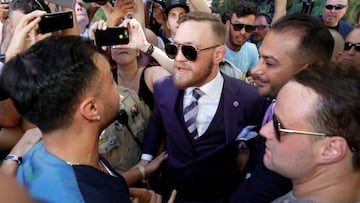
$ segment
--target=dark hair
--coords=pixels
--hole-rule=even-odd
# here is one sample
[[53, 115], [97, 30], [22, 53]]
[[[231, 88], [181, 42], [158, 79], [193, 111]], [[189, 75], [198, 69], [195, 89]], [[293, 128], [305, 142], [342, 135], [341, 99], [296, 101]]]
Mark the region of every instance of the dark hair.
[[14, 0], [10, 3], [9, 12], [11, 12], [15, 10], [19, 10], [23, 12], [25, 14], [27, 14], [33, 11], [38, 10], [47, 11], [45, 12], [49, 13], [51, 12], [49, 7], [45, 4], [43, 0]]
[[330, 135], [344, 136], [353, 152], [353, 165], [355, 169], [360, 169], [360, 136], [358, 136], [360, 129], [360, 69], [354, 65], [336, 64], [330, 62], [322, 65], [318, 64], [314, 64], [294, 76], [293, 80], [315, 91], [319, 96], [319, 100], [316, 105], [314, 114], [311, 121], [310, 121], [317, 131], [326, 133]]
[[245, 1], [239, 1], [232, 7], [232, 11], [229, 16], [231, 20], [231, 17], [233, 13], [235, 13], [237, 17], [242, 17], [250, 15], [256, 15], [256, 5], [251, 2]]
[[300, 14], [293, 14], [287, 15], [281, 18], [276, 22], [272, 26], [270, 31], [278, 33], [283, 32], [290, 32], [299, 37], [300, 39], [297, 52], [300, 57], [306, 62], [310, 63], [319, 62], [323, 63], [329, 61], [331, 58], [334, 45], [334, 40], [330, 32], [326, 26], [320, 21], [314, 17], [306, 14], [298, 13]]
[[97, 82], [96, 75], [98, 71], [91, 57], [98, 53], [96, 47], [91, 44], [91, 42], [80, 37], [74, 36], [62, 37], [52, 36], [44, 40], [38, 42], [29, 49], [13, 58], [4, 65], [2, 73], [0, 77], [0, 84], [9, 95], [21, 116], [38, 126], [44, 133], [60, 127], [64, 127], [70, 123], [72, 115], [79, 99], [90, 85]]
[[211, 40], [218, 42], [215, 44], [223, 44], [225, 43], [226, 33], [226, 29], [225, 25], [221, 22], [221, 19], [211, 13], [198, 11], [193, 11], [195, 12], [190, 12], [183, 15], [179, 18], [179, 24], [191, 20], [201, 22], [208, 22], [211, 26], [214, 36], [218, 39], [213, 39]]

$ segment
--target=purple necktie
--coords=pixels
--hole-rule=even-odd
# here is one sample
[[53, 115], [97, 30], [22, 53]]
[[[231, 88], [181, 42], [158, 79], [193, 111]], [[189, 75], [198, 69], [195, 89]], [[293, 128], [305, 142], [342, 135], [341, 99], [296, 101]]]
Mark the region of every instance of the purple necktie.
[[271, 119], [272, 121], [273, 113], [273, 109], [276, 101], [274, 98], [271, 103], [267, 109], [262, 122], [262, 126], [263, 126], [269, 122]]
[[187, 106], [185, 107], [184, 112], [184, 117], [185, 125], [193, 138], [196, 139], [198, 138], [198, 134], [196, 124], [196, 119], [198, 111], [198, 99], [204, 94], [199, 88], [195, 88], [192, 93], [193, 97], [191, 103]]

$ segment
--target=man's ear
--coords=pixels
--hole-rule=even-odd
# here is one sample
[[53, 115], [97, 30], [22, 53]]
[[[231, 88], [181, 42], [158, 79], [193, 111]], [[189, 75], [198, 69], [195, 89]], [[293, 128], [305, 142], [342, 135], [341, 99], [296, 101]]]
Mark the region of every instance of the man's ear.
[[7, 29], [11, 32], [9, 33], [14, 34], [15, 27], [14, 26], [10, 19], [8, 17], [7, 22]]
[[231, 31], [230, 30], [230, 26], [231, 26], [229, 18], [228, 21], [227, 19], [225, 24], [227, 32]]
[[92, 121], [99, 121], [100, 119], [100, 113], [98, 104], [97, 104], [95, 99], [92, 97], [86, 97], [81, 103], [79, 107], [79, 110], [82, 116], [86, 119]]
[[346, 141], [343, 137], [338, 136], [334, 136], [332, 137], [327, 137], [320, 149], [320, 156], [318, 156], [318, 162], [321, 163], [326, 164], [341, 161], [339, 160], [343, 159], [346, 154], [348, 149], [348, 145]]
[[343, 51], [339, 51], [336, 56], [335, 58], [335, 62], [337, 63], [341, 62], [341, 60], [344, 54]]
[[226, 53], [226, 49], [224, 45], [222, 45], [218, 47], [217, 46], [214, 52], [214, 64], [218, 64], [222, 61], [223, 61], [224, 58]]

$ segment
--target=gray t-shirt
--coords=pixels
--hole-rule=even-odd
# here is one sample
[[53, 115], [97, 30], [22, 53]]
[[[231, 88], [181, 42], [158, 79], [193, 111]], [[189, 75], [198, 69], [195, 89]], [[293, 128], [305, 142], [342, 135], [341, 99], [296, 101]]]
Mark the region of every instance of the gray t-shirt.
[[297, 198], [293, 196], [293, 192], [291, 190], [290, 192], [280, 197], [273, 201], [271, 202], [274, 203], [318, 203], [320, 202], [310, 200], [300, 199]]

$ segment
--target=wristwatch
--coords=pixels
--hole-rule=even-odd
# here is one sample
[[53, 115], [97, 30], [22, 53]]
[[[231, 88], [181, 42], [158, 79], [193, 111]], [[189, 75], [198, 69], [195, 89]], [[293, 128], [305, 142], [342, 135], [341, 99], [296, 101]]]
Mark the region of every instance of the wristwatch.
[[150, 45], [145, 53], [150, 56], [152, 56], [150, 55], [154, 52], [154, 48], [153, 44], [150, 44]]
[[14, 155], [11, 154], [7, 155], [5, 159], [4, 160], [4, 161], [9, 160], [11, 160], [17, 162], [17, 163], [19, 166], [22, 162], [22, 157], [21, 157]]

